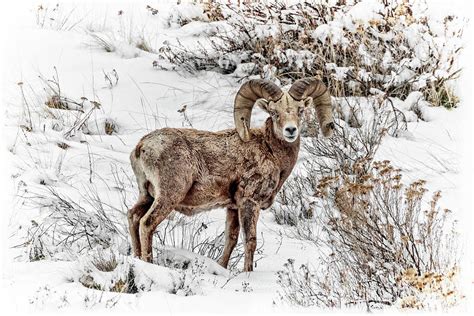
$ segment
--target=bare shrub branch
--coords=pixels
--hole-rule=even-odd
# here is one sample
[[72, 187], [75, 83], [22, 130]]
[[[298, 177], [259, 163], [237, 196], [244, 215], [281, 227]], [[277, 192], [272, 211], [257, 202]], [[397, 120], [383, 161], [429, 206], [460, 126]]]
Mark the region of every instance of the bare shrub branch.
[[86, 209], [84, 206], [64, 194], [47, 185], [46, 192], [31, 193], [28, 199], [32, 207], [48, 209], [49, 213], [40, 224], [35, 222], [29, 229], [27, 239], [24, 244], [28, 247], [29, 256], [31, 261], [52, 257], [59, 252], [64, 252], [76, 255], [99, 246], [106, 248], [110, 247], [118, 239], [126, 239], [126, 234], [123, 226], [115, 219], [110, 214], [111, 209], [107, 209], [107, 204], [103, 203], [98, 196], [93, 193], [89, 192], [90, 200], [86, 200], [90, 207]]

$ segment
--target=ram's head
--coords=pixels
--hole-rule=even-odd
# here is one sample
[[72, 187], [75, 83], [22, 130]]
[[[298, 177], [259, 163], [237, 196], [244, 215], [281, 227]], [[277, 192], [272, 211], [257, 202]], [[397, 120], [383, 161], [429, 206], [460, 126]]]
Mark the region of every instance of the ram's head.
[[263, 109], [270, 114], [273, 122], [273, 130], [277, 138], [292, 143], [298, 138], [300, 130], [301, 118], [303, 112], [305, 108], [313, 104], [324, 136], [328, 137], [332, 135], [334, 127], [332, 113], [331, 98], [327, 88], [321, 81], [313, 78], [309, 78], [296, 81], [287, 92], [282, 91], [278, 86], [271, 82], [266, 80], [251, 80], [243, 84], [236, 96], [234, 106], [234, 119], [235, 125], [240, 137], [244, 141], [250, 140], [250, 125], [252, 109], [256, 103]]

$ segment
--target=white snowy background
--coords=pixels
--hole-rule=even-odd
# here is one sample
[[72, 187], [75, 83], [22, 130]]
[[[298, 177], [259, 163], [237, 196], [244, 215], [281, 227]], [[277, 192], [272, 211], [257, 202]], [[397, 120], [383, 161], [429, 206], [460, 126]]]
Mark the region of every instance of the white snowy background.
[[[40, 223], [48, 216], [48, 207], [40, 208], [32, 197], [49, 187], [88, 209], [84, 196], [94, 197], [96, 192], [126, 234], [126, 206], [130, 207], [137, 193], [128, 160], [129, 153], [140, 138], [149, 131], [163, 127], [190, 127], [214, 131], [233, 127], [232, 102], [239, 85], [238, 78], [209, 71], [192, 75], [158, 69], [152, 65], [157, 55], [139, 49], [124, 40], [142, 33], [156, 51], [164, 41], [179, 39], [184, 42], [191, 42], [204, 33], [205, 23], [194, 22], [181, 27], [167, 24], [177, 14], [194, 16], [199, 13], [193, 5], [177, 7], [173, 1], [64, 1], [59, 3], [62, 17], [38, 27], [37, 5], [54, 7], [56, 3], [23, 1], [14, 5], [2, 3], [1, 71], [2, 75], [2, 158], [2, 297], [14, 311], [56, 311], [110, 310], [122, 312], [144, 311], [168, 314], [186, 312], [220, 313], [224, 310], [232, 313], [291, 311], [300, 309], [278, 303], [276, 273], [290, 257], [298, 263], [312, 263], [318, 255], [318, 249], [312, 244], [287, 237], [270, 212], [262, 212], [258, 223], [259, 245], [257, 267], [253, 273], [233, 273], [220, 268], [214, 261], [179, 248], [165, 248], [162, 254], [177, 262], [189, 260], [205, 266], [193, 276], [164, 265], [150, 265], [127, 256], [128, 245], [126, 236], [113, 241], [123, 263], [120, 267], [126, 270], [128, 264], [134, 264], [147, 291], [136, 294], [121, 294], [85, 288], [79, 280], [87, 265], [89, 253], [78, 255], [61, 250], [43, 260], [29, 262], [26, 247], [20, 247], [33, 222]], [[459, 222], [459, 233], [461, 237], [462, 261], [459, 279], [461, 293], [466, 296], [455, 309], [468, 312], [474, 279], [472, 272], [473, 262], [470, 254], [472, 247], [472, 43], [468, 26], [463, 39], [464, 49], [458, 62], [463, 71], [454, 88], [461, 101], [456, 109], [450, 110], [440, 107], [426, 109], [427, 121], [414, 120], [408, 123], [409, 137], [385, 137], [377, 154], [377, 160], [389, 159], [401, 169], [407, 181], [426, 179], [429, 190], [442, 190], [441, 206], [451, 208]], [[81, 115], [76, 109], [44, 111], [45, 82], [58, 76], [62, 95], [78, 101], [85, 97]], [[430, 13], [433, 17], [454, 13], [459, 16], [469, 16], [470, 1], [447, 1], [428, 1]], [[225, 211], [217, 209], [194, 220], [198, 224], [206, 223], [202, 238], [218, 236], [224, 229]], [[100, 32], [115, 46], [112, 52], [107, 52], [93, 41], [90, 32]], [[73, 131], [65, 138], [64, 133], [74, 126], [78, 117], [91, 111], [83, 129]], [[33, 132], [18, 127], [24, 123], [25, 115], [32, 116]], [[104, 284], [120, 276], [124, 271], [115, 271], [101, 280]], [[252, 123], [256, 126], [262, 124], [266, 115], [259, 111]], [[107, 135], [103, 128], [105, 121], [113, 124], [114, 133]], [[145, 9], [146, 4], [161, 9], [156, 17]], [[25, 113], [25, 103], [20, 90], [25, 92], [27, 103], [32, 107]], [[172, 293], [181, 279], [186, 279], [176, 294]], [[98, 110], [89, 100], [101, 102]]]

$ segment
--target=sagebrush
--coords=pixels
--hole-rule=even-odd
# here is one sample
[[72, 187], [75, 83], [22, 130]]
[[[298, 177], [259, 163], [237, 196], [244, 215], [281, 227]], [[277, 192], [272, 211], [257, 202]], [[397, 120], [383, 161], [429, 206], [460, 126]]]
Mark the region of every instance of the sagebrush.
[[[306, 265], [301, 267], [302, 271], [297, 271], [290, 262], [283, 271], [279, 272], [279, 282], [282, 287], [282, 298], [293, 303], [304, 305], [320, 305], [328, 307], [337, 307], [363, 304], [370, 308], [410, 301], [413, 306], [421, 306], [428, 303], [420, 299], [423, 289], [418, 286], [418, 278], [428, 280], [435, 275], [439, 275], [438, 279], [451, 278], [458, 265], [458, 260], [455, 225], [449, 209], [442, 209], [437, 205], [442, 194], [438, 191], [433, 193], [431, 199], [426, 200], [427, 189], [423, 180], [416, 181], [408, 185], [402, 184], [402, 177], [399, 170], [390, 165], [389, 161], [372, 162], [370, 170], [366, 171], [364, 163], [357, 164], [354, 168], [360, 173], [350, 176], [339, 175], [326, 177], [320, 180], [314, 193], [320, 207], [317, 220], [322, 232], [318, 237], [318, 243], [329, 251], [322, 256], [324, 273], [313, 271]], [[453, 290], [449, 294], [435, 293], [440, 306], [450, 306], [454, 303], [449, 296], [456, 297], [460, 294]], [[433, 287], [435, 292], [444, 290], [441, 286]], [[411, 279], [407, 282], [407, 274], [411, 274]]]

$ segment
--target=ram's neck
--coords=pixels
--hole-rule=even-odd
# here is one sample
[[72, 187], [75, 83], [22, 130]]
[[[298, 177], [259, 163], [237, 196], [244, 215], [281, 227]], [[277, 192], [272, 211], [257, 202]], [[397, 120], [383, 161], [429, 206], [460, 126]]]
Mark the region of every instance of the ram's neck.
[[300, 146], [300, 136], [293, 142], [289, 143], [276, 137], [276, 136], [273, 130], [273, 124], [271, 118], [268, 118], [265, 123], [264, 129], [265, 141], [272, 153], [280, 162], [282, 170], [287, 170], [291, 171], [298, 158], [298, 154]]

